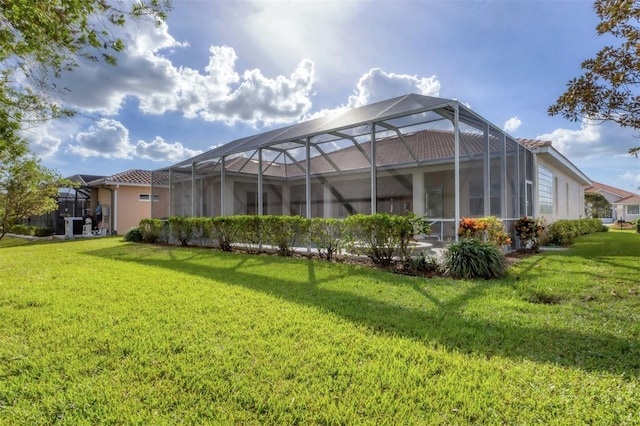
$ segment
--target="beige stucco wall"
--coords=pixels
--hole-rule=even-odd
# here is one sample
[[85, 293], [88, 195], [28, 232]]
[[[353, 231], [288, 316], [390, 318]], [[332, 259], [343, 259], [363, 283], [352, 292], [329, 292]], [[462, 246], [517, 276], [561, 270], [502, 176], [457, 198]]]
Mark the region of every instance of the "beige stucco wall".
[[140, 194], [150, 194], [150, 187], [122, 186], [114, 189], [115, 199], [115, 211], [116, 215], [114, 218], [114, 232], [118, 234], [124, 234], [131, 228], [139, 225], [141, 219], [151, 217], [151, 200], [140, 201]]
[[[130, 228], [137, 226], [142, 219], [151, 217], [151, 188], [148, 186], [137, 186], [116, 185], [105, 188], [94, 188], [91, 195], [91, 214], [95, 216], [95, 210], [98, 200], [102, 206], [103, 214], [103, 220], [99, 225], [100, 228], [106, 229], [109, 234], [113, 233], [122, 234], [126, 233]], [[158, 195], [158, 200], [153, 202], [154, 208], [161, 212], [168, 209], [168, 188], [154, 188], [154, 195]], [[145, 194], [149, 195], [149, 200], [140, 200], [140, 194]]]
[[[551, 171], [553, 176], [553, 213], [549, 214], [541, 214], [538, 209], [536, 216], [545, 219], [546, 223], [552, 223], [558, 220], [567, 219], [579, 219], [585, 217], [584, 208], [584, 189], [583, 184], [579, 183], [568, 174], [563, 172], [557, 167], [539, 156], [537, 156], [537, 165], [542, 165]], [[539, 206], [538, 192], [536, 189], [536, 207]], [[536, 174], [539, 172], [536, 166]]]

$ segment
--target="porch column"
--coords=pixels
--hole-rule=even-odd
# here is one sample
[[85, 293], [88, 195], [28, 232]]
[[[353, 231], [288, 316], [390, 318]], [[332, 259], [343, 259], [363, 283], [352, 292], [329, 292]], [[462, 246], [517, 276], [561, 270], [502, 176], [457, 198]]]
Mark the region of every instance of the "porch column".
[[426, 214], [425, 203], [424, 176], [423, 171], [414, 171], [412, 174], [413, 198], [413, 212], [418, 216], [423, 216]]
[[377, 182], [376, 159], [376, 144], [375, 123], [371, 122], [371, 138], [370, 147], [371, 169], [371, 214], [377, 214]]
[[311, 164], [310, 155], [310, 139], [311, 138], [307, 137], [305, 143], [305, 157], [306, 155], [305, 164], [305, 200], [306, 206], [305, 213], [307, 219], [311, 219], [311, 175], [310, 168]]
[[263, 215], [263, 185], [262, 161], [262, 151], [261, 147], [258, 151], [258, 164], [259, 168], [258, 173], [258, 189], [257, 200], [258, 206], [257, 211], [258, 215]]
[[454, 230], [455, 234], [455, 241], [458, 241], [457, 231], [460, 225], [460, 156], [459, 149], [460, 151], [459, 128], [459, 106], [456, 102], [454, 106], [454, 151], [455, 149], [454, 158], [454, 176], [455, 198], [454, 204], [455, 226]]
[[168, 199], [169, 205], [169, 217], [173, 216], [173, 200], [174, 196], [173, 179], [173, 172], [172, 168], [169, 168], [169, 201]]
[[191, 217], [195, 217], [196, 215], [196, 178], [195, 180], [196, 173], [195, 169], [196, 165], [195, 161], [193, 162], [192, 163], [192, 167], [191, 174], [192, 172], [191, 193]]
[[490, 149], [489, 125], [485, 124], [484, 130], [484, 148], [483, 171], [483, 183], [484, 215], [485, 217], [490, 216]]

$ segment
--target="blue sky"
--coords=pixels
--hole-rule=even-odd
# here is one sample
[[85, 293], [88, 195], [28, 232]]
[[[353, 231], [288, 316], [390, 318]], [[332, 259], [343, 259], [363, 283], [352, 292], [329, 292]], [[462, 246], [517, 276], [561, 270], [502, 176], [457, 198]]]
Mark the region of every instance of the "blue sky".
[[64, 77], [60, 85], [69, 88], [60, 101], [79, 110], [77, 117], [28, 129], [25, 135], [44, 164], [67, 176], [78, 173], [108, 175], [134, 168], [156, 170], [235, 139], [296, 122], [334, 109], [356, 106], [412, 92], [459, 100], [515, 137], [548, 140], [593, 180], [637, 192], [640, 185], [640, 160], [626, 154], [630, 146], [637, 146], [639, 132], [609, 124], [574, 123], [547, 115], [547, 108], [563, 93], [569, 80], [581, 74], [580, 62], [594, 56], [609, 40], [596, 35], [597, 18], [590, 1], [249, 1], [175, 0], [166, 24], [158, 28], [146, 22], [130, 23], [120, 33], [128, 48], [118, 56], [119, 67], [89, 62]]

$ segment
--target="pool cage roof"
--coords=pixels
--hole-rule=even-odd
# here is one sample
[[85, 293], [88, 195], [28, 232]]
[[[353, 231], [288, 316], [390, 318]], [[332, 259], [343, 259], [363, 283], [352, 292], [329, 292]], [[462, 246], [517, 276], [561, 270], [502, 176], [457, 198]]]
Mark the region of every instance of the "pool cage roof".
[[[304, 176], [305, 168], [304, 159], [308, 157], [323, 158], [335, 172], [341, 172], [340, 168], [330, 154], [333, 151], [356, 147], [370, 164], [370, 152], [361, 145], [369, 141], [392, 137], [400, 140], [408, 153], [408, 158], [415, 164], [421, 164], [425, 159], [415, 154], [404, 136], [408, 132], [428, 126], [455, 129], [457, 137], [460, 124], [471, 128], [477, 133], [482, 133], [500, 141], [503, 137], [515, 143], [519, 143], [500, 129], [458, 101], [415, 94], [409, 94], [402, 96], [347, 110], [336, 115], [322, 117], [238, 139], [219, 146], [211, 150], [155, 172], [166, 171], [203, 174], [219, 172], [222, 160], [243, 157], [246, 165], [251, 160], [257, 151], [271, 152], [272, 158], [264, 158], [268, 167], [275, 165], [296, 166], [287, 168], [297, 170], [296, 176]], [[255, 172], [255, 167], [243, 167], [244, 172]], [[253, 155], [247, 159], [247, 152]]]

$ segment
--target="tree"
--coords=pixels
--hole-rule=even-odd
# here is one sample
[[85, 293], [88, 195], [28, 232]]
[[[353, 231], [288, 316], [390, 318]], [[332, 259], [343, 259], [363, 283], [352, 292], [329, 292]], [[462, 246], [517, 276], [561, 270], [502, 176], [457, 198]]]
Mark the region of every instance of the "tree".
[[[600, 20], [596, 28], [598, 35], [610, 34], [620, 41], [618, 46], [608, 45], [598, 52], [595, 58], [582, 61], [581, 68], [586, 72], [581, 76], [568, 82], [568, 88], [547, 111], [552, 116], [559, 114], [571, 121], [586, 119], [614, 122], [623, 127], [631, 127], [640, 130], [640, 96], [638, 92], [640, 81], [640, 0], [595, 0], [594, 8]], [[640, 153], [640, 146], [629, 149], [629, 153], [638, 157]]]
[[598, 193], [586, 192], [585, 195], [585, 214], [587, 218], [607, 218], [611, 217], [612, 212], [610, 203], [603, 195]]
[[21, 219], [31, 216], [44, 214], [57, 209], [57, 199], [59, 186], [73, 187], [73, 183], [62, 179], [57, 173], [42, 166], [38, 160], [29, 156], [22, 156], [11, 164], [3, 168], [0, 177], [0, 241], [11, 227]]
[[159, 25], [166, 17], [166, 13], [170, 8], [170, 0], [135, 0], [129, 8], [122, 0], [48, 0], [44, 1], [2, 0], [0, 4], [0, 124], [18, 124], [19, 128], [30, 122], [72, 115], [73, 111], [62, 106], [58, 100], [65, 89], [56, 85], [56, 80], [64, 72], [70, 71], [79, 66], [78, 59], [81, 57], [116, 65], [116, 53], [124, 49], [124, 44], [113, 32], [114, 27], [123, 26], [128, 19], [152, 19]]
[[39, 161], [29, 155], [28, 143], [20, 136], [20, 131], [33, 122], [52, 119], [75, 114], [60, 102], [65, 88], [56, 86], [57, 79], [80, 65], [79, 57], [116, 66], [116, 53], [124, 49], [124, 43], [115, 35], [114, 28], [125, 24], [127, 20], [152, 19], [158, 25], [163, 22], [170, 7], [170, 0], [138, 0], [131, 2], [124, 0], [0, 0], [0, 240], [12, 224], [22, 218], [55, 210], [59, 186], [71, 184], [63, 181], [57, 173], [42, 166]]

